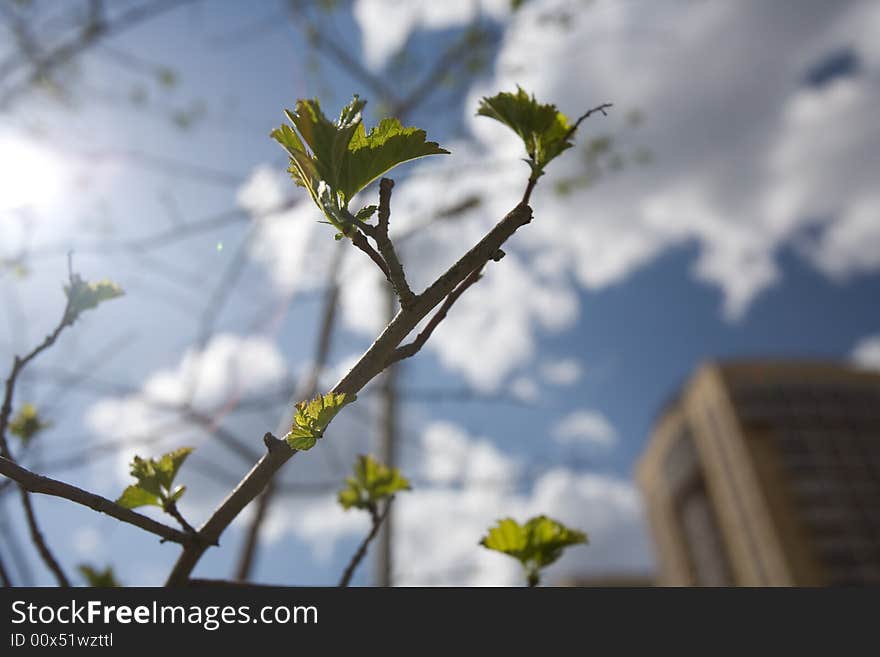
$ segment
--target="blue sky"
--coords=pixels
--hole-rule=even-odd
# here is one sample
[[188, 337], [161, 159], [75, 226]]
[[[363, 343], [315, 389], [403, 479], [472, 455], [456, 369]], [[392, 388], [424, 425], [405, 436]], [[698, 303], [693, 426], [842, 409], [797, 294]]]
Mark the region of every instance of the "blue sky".
[[[630, 474], [658, 410], [702, 360], [738, 356], [848, 358], [880, 332], [880, 233], [875, 189], [880, 58], [869, 28], [880, 20], [874, 3], [599, 2], [534, 0], [512, 15], [502, 1], [432, 3], [361, 0], [334, 13], [327, 34], [375, 75], [389, 76], [390, 56], [409, 39], [410, 65], [417, 71], [458, 37], [475, 14], [495, 38], [484, 70], [456, 87], [441, 89], [409, 118], [454, 154], [409, 165], [396, 178], [393, 224], [402, 229], [474, 193], [485, 201], [456, 220], [425, 229], [404, 248], [405, 265], [416, 281], [428, 282], [517, 201], [527, 174], [515, 139], [473, 114], [478, 97], [520, 84], [573, 115], [604, 100], [616, 102], [610, 117], [589, 119], [578, 141], [609, 134], [628, 165], [617, 171], [607, 167], [595, 183], [561, 195], [555, 185], [586, 175], [584, 154], [576, 148], [550, 167], [534, 199], [535, 221], [515, 237], [507, 257], [464, 297], [424, 351], [404, 367], [404, 389], [415, 395], [404, 407], [402, 461], [406, 471], [425, 485], [400, 501], [398, 544], [400, 583], [506, 584], [519, 582], [515, 568], [474, 545], [494, 518], [546, 512], [591, 533], [592, 545], [572, 552], [554, 571], [554, 577], [651, 568], [652, 558]], [[0, 322], [0, 356], [38, 340], [60, 311], [65, 249], [75, 249], [77, 267], [90, 278], [113, 277], [128, 293], [85, 319], [35, 369], [18, 396], [50, 405], [55, 424], [22, 459], [33, 466], [115, 438], [126, 447], [92, 464], [51, 474], [113, 497], [125, 486], [128, 456], [194, 441], [200, 448], [180, 476], [191, 488], [183, 507], [194, 523], [204, 519], [231, 484], [206, 474], [210, 464], [240, 474], [248, 468], [192, 427], [172, 431], [147, 448], [137, 442], [167, 419], [143, 402], [144, 396], [178, 399], [187, 348], [197, 354], [202, 313], [249, 230], [253, 230], [243, 272], [218, 317], [201, 365], [208, 373], [195, 403], [213, 414], [241, 386], [248, 398], [264, 395], [299, 373], [312, 350], [322, 275], [336, 242], [305, 203], [259, 220], [243, 218], [138, 255], [101, 246], [175, 227], [169, 210], [192, 222], [239, 206], [253, 213], [274, 200], [305, 196], [283, 177], [284, 155], [267, 135], [298, 97], [318, 95], [331, 115], [355, 92], [371, 98], [370, 90], [309, 49], [281, 5], [213, 1], [177, 11], [113, 39], [80, 59], [71, 108], [32, 93], [0, 117], [0, 142], [44, 157], [53, 192], [26, 199], [32, 219], [29, 238], [18, 211], [5, 210], [0, 257], [13, 257], [29, 243], [30, 275], [0, 278], [8, 320]], [[279, 504], [256, 578], [283, 583], [333, 584], [366, 526], [324, 497], [287, 497]], [[127, 583], [159, 584], [176, 550], [60, 500], [40, 500], [38, 511], [65, 563], [112, 564]], [[341, 313], [328, 380], [375, 338], [378, 296], [375, 275], [355, 254], [347, 258]], [[342, 480], [340, 466], [371, 446], [372, 399], [339, 421], [335, 445], [298, 457], [284, 471], [284, 482]], [[283, 404], [252, 413], [222, 415], [223, 425], [254, 441], [281, 420]], [[45, 382], [53, 369], [95, 369], [94, 380], [123, 385], [115, 396], [93, 386], [63, 393]], [[224, 578], [235, 561], [240, 533], [235, 526], [196, 572]], [[139, 154], [162, 156], [224, 173], [207, 181], [141, 161]], [[122, 62], [127, 52], [141, 64], [173, 66], [179, 82], [169, 90]], [[16, 499], [4, 496], [4, 517], [27, 548]], [[472, 391], [477, 399], [425, 401], [418, 391]], [[180, 109], [195, 110], [195, 124], [182, 131], [168, 117]], [[34, 582], [51, 581], [34, 561]], [[97, 163], [80, 152], [115, 154]], [[638, 164], [638, 150], [651, 151], [650, 164]], [[626, 120], [633, 109], [645, 117], [638, 125]], [[57, 247], [58, 256], [39, 256], [46, 245]], [[366, 567], [355, 581], [370, 582]]]

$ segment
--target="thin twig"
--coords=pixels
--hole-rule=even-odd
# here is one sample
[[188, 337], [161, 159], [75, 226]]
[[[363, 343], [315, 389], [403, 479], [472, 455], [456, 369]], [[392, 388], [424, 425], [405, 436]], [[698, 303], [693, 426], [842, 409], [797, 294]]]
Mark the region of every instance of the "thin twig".
[[29, 493], [24, 487], [20, 486], [21, 498], [32, 540], [40, 555], [46, 565], [53, 574], [59, 586], [70, 588], [70, 582], [60, 564], [48, 546], [43, 536], [33, 508]]
[[613, 106], [613, 103], [604, 103], [589, 110], [579, 117], [566, 135], [567, 140], [578, 128], [581, 123], [582, 122], [594, 113], [600, 112], [607, 117], [607, 113], [605, 110]]
[[[570, 128], [566, 134], [563, 140], [568, 140], [576, 131], [581, 123], [590, 116], [597, 112], [601, 112], [604, 116], [608, 116], [605, 110], [613, 106], [613, 103], [604, 103], [589, 110], [579, 117]], [[521, 202], [525, 204], [529, 204], [531, 195], [536, 185], [541, 173], [535, 174], [533, 173], [530, 177]]]
[[376, 250], [371, 245], [362, 231], [356, 228], [350, 238], [353, 244], [359, 249], [368, 255], [380, 269], [388, 280], [391, 280], [391, 273], [386, 263]]
[[472, 272], [453, 292], [449, 294], [444, 302], [422, 331], [418, 335], [413, 342], [397, 348], [389, 358], [388, 365], [395, 363], [415, 355], [427, 341], [437, 327], [446, 317], [451, 307], [464, 292], [481, 278], [482, 266]]
[[[68, 298], [61, 319], [53, 331], [35, 348], [22, 359], [15, 355], [10, 373], [6, 380], [3, 403], [0, 409], [0, 457], [15, 466], [14, 459], [7, 442], [6, 433], [10, 419], [15, 388], [18, 377], [25, 366], [44, 351], [54, 345], [62, 331], [77, 319], [72, 312], [72, 293]], [[40, 529], [27, 488], [19, 482], [21, 498], [32, 541], [45, 564], [53, 574], [60, 586], [69, 587], [70, 583], [58, 561], [49, 548]], [[70, 285], [74, 286], [74, 276], [69, 255], [68, 264], [70, 271]]]
[[69, 62], [76, 56], [87, 50], [100, 40], [117, 35], [123, 31], [154, 18], [163, 13], [191, 3], [196, 0], [171, 0], [154, 2], [135, 7], [120, 14], [112, 20], [91, 21], [73, 38], [59, 45], [44, 56], [32, 62], [33, 66], [28, 75], [5, 90], [0, 95], [0, 108], [5, 108], [22, 93], [40, 80], [49, 77], [55, 69]]
[[5, 587], [12, 587], [13, 585], [5, 566], [2, 558], [2, 554], [0, 554], [0, 584]]
[[347, 587], [356, 569], [366, 555], [370, 544], [376, 536], [391, 507], [394, 498], [393, 496], [388, 499], [380, 515], [374, 507], [370, 509], [372, 524], [370, 531], [364, 539], [351, 559], [342, 576], [338, 585], [340, 587]]
[[188, 534], [196, 534], [195, 528], [190, 525], [182, 515], [177, 507], [176, 503], [172, 501], [164, 507], [164, 511], [174, 518]]
[[379, 189], [378, 224], [370, 232], [376, 242], [379, 252], [387, 265], [387, 277], [396, 294], [402, 308], [411, 307], [417, 299], [409, 286], [402, 266], [389, 235], [390, 203], [392, 189], [395, 181], [387, 178], [381, 178]]

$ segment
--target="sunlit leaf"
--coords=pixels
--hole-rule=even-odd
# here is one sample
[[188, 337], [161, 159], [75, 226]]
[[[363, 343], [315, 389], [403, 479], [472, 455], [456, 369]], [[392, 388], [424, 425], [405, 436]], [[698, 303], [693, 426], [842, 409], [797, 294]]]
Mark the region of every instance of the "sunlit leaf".
[[71, 283], [63, 287], [68, 299], [68, 318], [73, 322], [83, 311], [95, 308], [102, 302], [122, 296], [124, 292], [117, 284], [109, 280], [103, 280], [95, 282], [87, 282], [77, 274], [73, 274]]
[[359, 123], [348, 147], [349, 155], [344, 164], [338, 188], [344, 199], [349, 200], [359, 191], [399, 164], [430, 155], [450, 153], [435, 142], [427, 141], [426, 131], [413, 127], [404, 127], [397, 118], [385, 118], [367, 134], [362, 123]]
[[327, 426], [345, 405], [352, 402], [356, 399], [356, 395], [351, 394], [330, 392], [325, 394], [316, 396], [313, 400], [296, 403], [296, 411], [291, 429], [284, 438], [292, 449], [306, 451], [314, 447], [318, 439], [322, 438]]
[[502, 92], [492, 97], [486, 97], [481, 100], [477, 114], [497, 120], [510, 128], [520, 136], [524, 143], [529, 163], [535, 178], [543, 174], [545, 165], [574, 144], [570, 141], [578, 125], [570, 124], [566, 116], [552, 104], [541, 104], [519, 87], [516, 93]]
[[[283, 125], [272, 131], [271, 136], [283, 146], [290, 156], [289, 171], [297, 184], [306, 187], [313, 200], [325, 215], [330, 223], [345, 234], [349, 234], [353, 216], [348, 209], [348, 203], [354, 195], [380, 176], [399, 164], [427, 155], [448, 153], [434, 142], [427, 141], [425, 131], [412, 127], [403, 127], [397, 119], [391, 118], [384, 119], [367, 134], [362, 121], [362, 111], [365, 104], [356, 94], [352, 101], [343, 108], [336, 122], [328, 120], [317, 100], [299, 100], [294, 110], [284, 110], [292, 125]], [[360, 213], [354, 218], [365, 221]]]
[[159, 459], [146, 459], [135, 455], [130, 465], [130, 475], [136, 479], [137, 483], [126, 488], [116, 503], [127, 508], [135, 508], [139, 506], [153, 505], [165, 508], [166, 504], [176, 503], [186, 490], [184, 486], [173, 487], [174, 480], [180, 468], [186, 459], [192, 452], [194, 448], [184, 447], [162, 455]]
[[136, 484], [127, 487], [116, 501], [119, 505], [129, 509], [132, 509], [144, 506], [155, 506], [162, 507], [163, 505], [158, 495], [147, 490]]
[[510, 518], [499, 520], [496, 526], [490, 529], [479, 543], [486, 548], [506, 554], [520, 561], [531, 585], [537, 584], [541, 569], [553, 563], [559, 558], [566, 547], [587, 543], [586, 533], [571, 529], [543, 514], [529, 519], [523, 526]]

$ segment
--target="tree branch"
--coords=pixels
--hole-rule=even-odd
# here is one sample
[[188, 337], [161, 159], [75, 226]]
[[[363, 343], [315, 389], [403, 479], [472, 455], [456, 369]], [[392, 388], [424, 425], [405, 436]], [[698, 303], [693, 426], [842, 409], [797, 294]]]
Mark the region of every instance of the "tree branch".
[[435, 329], [446, 317], [450, 309], [455, 302], [467, 289], [482, 277], [482, 266], [472, 272], [446, 298], [444, 302], [422, 331], [418, 335], [414, 341], [406, 345], [398, 347], [389, 358], [388, 365], [395, 363], [415, 355], [429, 339]]
[[370, 509], [372, 522], [372, 526], [369, 532], [362, 542], [350, 561], [343, 574], [338, 585], [340, 587], [347, 587], [356, 569], [366, 555], [370, 544], [376, 536], [391, 507], [394, 497], [392, 496], [387, 501], [381, 514], [378, 513], [375, 508]]
[[4, 587], [12, 587], [13, 584], [6, 569], [1, 554], [0, 557], [0, 583]]
[[[55, 69], [69, 61], [102, 39], [117, 35], [123, 31], [156, 17], [163, 13], [191, 3], [196, 0], [162, 0], [132, 8], [120, 14], [112, 20], [91, 21], [83, 26], [82, 30], [73, 38], [59, 45], [42, 57], [32, 61], [33, 67], [29, 74], [0, 93], [0, 109], [8, 107], [18, 96], [39, 80], [50, 75]], [[15, 70], [15, 66], [11, 71], [4, 71], [7, 75]]]
[[[532, 211], [528, 205], [519, 204], [501, 220], [498, 224], [420, 295], [412, 307], [400, 311], [347, 374], [332, 388], [332, 392], [354, 394], [358, 392], [386, 367], [389, 358], [408, 334], [470, 274], [490, 260], [498, 257], [500, 248], [518, 229], [531, 221]], [[198, 532], [200, 540], [186, 546], [166, 582], [169, 587], [184, 585], [209, 544], [216, 543], [222, 533], [248, 503], [261, 493], [276, 471], [297, 452], [283, 445], [278, 448], [269, 450], [253, 467], [221, 504]]]
[[375, 249], [370, 244], [362, 231], [355, 226], [353, 234], [350, 237], [353, 244], [359, 249], [368, 255], [380, 269], [388, 280], [391, 281], [391, 273], [386, 263]]
[[[23, 368], [41, 353], [53, 345], [63, 330], [75, 321], [75, 317], [71, 312], [71, 297], [69, 296], [61, 319], [53, 331], [35, 348], [22, 359], [15, 355], [10, 373], [6, 380], [3, 403], [0, 409], [0, 457], [15, 465], [6, 437], [6, 432], [11, 414], [16, 382]], [[40, 529], [27, 488], [19, 482], [21, 498], [32, 541], [45, 564], [53, 574], [60, 586], [69, 587], [70, 583], [58, 561], [49, 548]], [[71, 268], [70, 277], [71, 285], [73, 285], [73, 274]]]
[[175, 502], [172, 502], [162, 509], [174, 518], [181, 526], [187, 534], [195, 535], [196, 531], [186, 520], [180, 512]]
[[123, 507], [108, 499], [63, 482], [37, 474], [4, 457], [0, 457], [0, 473], [18, 483], [20, 487], [29, 492], [63, 498], [105, 514], [159, 536], [165, 540], [185, 545], [193, 541], [193, 537], [139, 513]]

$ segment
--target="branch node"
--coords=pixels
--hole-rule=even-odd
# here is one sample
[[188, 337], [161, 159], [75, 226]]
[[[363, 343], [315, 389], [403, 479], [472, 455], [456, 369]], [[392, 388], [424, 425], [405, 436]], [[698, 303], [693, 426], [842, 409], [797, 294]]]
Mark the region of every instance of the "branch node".
[[263, 438], [263, 442], [270, 454], [284, 448], [289, 448], [286, 442], [277, 438], [270, 432], [266, 432]]

